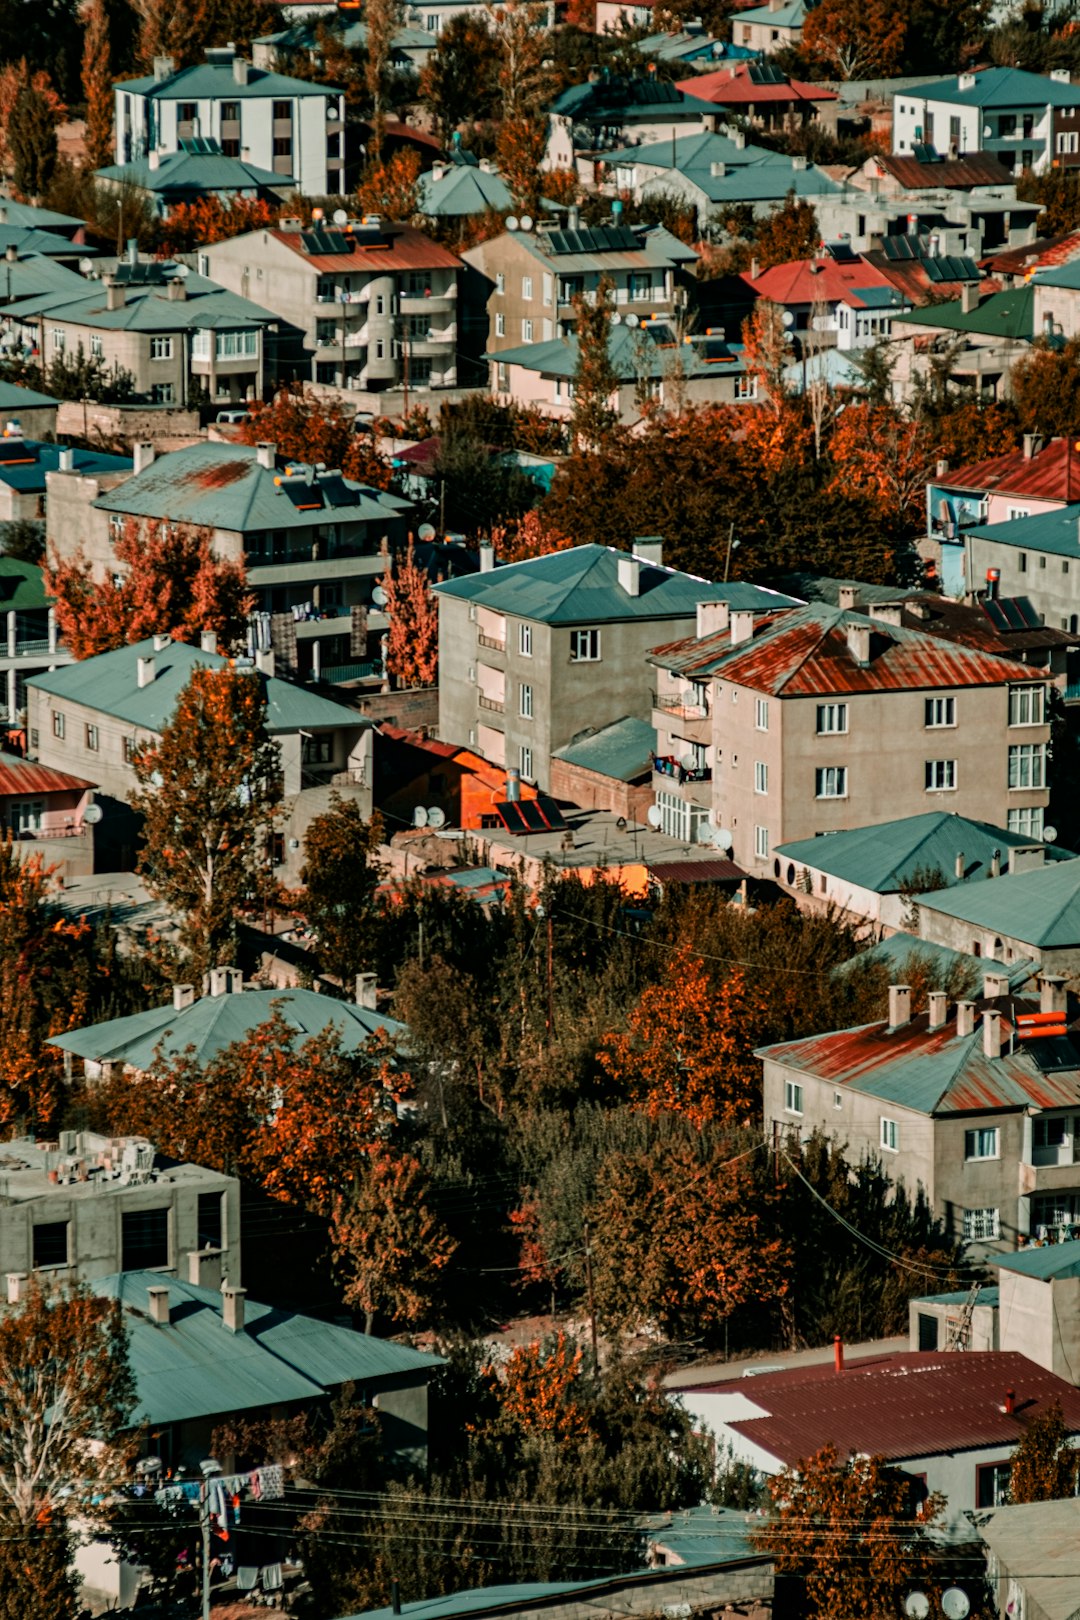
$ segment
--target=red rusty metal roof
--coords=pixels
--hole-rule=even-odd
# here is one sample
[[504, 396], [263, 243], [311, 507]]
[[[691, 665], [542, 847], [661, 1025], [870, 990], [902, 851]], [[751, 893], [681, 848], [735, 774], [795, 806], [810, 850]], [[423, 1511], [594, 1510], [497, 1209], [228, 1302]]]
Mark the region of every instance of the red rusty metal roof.
[[907, 189], [960, 189], [979, 186], [1013, 186], [1015, 175], [991, 154], [972, 152], [953, 158], [941, 158], [932, 162], [924, 162], [912, 156], [875, 153], [875, 161], [880, 171], [890, 174]]
[[1017, 275], [1031, 274], [1038, 269], [1061, 265], [1068, 262], [1080, 254], [1080, 231], [1073, 231], [1054, 237], [1041, 239], [1020, 247], [998, 249], [980, 260], [980, 266], [1002, 273]]
[[648, 862], [649, 874], [661, 884], [673, 882], [694, 883], [739, 882], [747, 876], [746, 872], [734, 862], [726, 858], [676, 862]]
[[[695, 1387], [710, 1392], [737, 1393], [762, 1410], [762, 1417], [731, 1420], [731, 1429], [791, 1466], [833, 1443], [841, 1455], [868, 1454], [899, 1461], [989, 1447], [1013, 1448], [1034, 1420], [1059, 1401], [1068, 1433], [1080, 1434], [1080, 1390], [1015, 1352], [988, 1351], [963, 1353], [907, 1352], [852, 1364], [839, 1373], [829, 1365], [758, 1374], [754, 1378]], [[1004, 1411], [1008, 1390], [1015, 1391], [1014, 1411]]]
[[62, 771], [27, 761], [17, 756], [2, 752], [0, 756], [0, 797], [61, 792], [82, 792], [94, 787], [94, 783]]
[[758, 83], [749, 74], [749, 64], [740, 64], [738, 67], [676, 81], [676, 88], [699, 99], [720, 104], [782, 102], [821, 102], [838, 100], [838, 94], [819, 85], [786, 79], [778, 83]]
[[462, 269], [459, 258], [412, 227], [390, 225], [383, 228], [388, 241], [369, 246], [354, 238], [355, 245], [351, 251], [338, 254], [318, 254], [305, 252], [302, 238], [307, 232], [273, 229], [270, 234], [318, 271], [327, 273], [382, 274], [390, 271], [440, 269]]
[[893, 288], [893, 281], [879, 269], [862, 258], [852, 262], [841, 262], [828, 257], [813, 259], [804, 259], [773, 266], [754, 277], [747, 271], [741, 277], [758, 295], [780, 304], [810, 304], [816, 301], [835, 302], [842, 300], [861, 306], [857, 290], [875, 287]]
[[937, 481], [944, 488], [1015, 494], [1041, 500], [1065, 502], [1080, 499], [1080, 455], [1074, 447], [1069, 457], [1070, 440], [1056, 438], [1028, 457], [1019, 449], [959, 468]]

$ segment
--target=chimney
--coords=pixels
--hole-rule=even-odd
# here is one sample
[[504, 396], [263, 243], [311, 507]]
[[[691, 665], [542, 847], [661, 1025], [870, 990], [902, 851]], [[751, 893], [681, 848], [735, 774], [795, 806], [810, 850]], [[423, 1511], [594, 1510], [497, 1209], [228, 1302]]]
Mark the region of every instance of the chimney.
[[247, 1290], [231, 1285], [225, 1285], [222, 1289], [223, 1313], [223, 1323], [226, 1329], [234, 1334], [244, 1333], [244, 1303]]
[[276, 463], [276, 456], [277, 448], [276, 444], [266, 441], [261, 441], [256, 445], [257, 463], [260, 467], [270, 470], [274, 470]]
[[983, 1043], [983, 1053], [990, 1060], [1001, 1058], [1001, 1014], [995, 1010], [985, 1010], [982, 1019]]
[[987, 1001], [1007, 996], [1010, 990], [1009, 978], [1006, 974], [988, 971], [983, 975], [983, 996]]
[[936, 463], [936, 477], [942, 479], [946, 477], [949, 471], [949, 461], [945, 458], [939, 458]]
[[355, 1002], [358, 1007], [369, 1010], [377, 1010], [377, 975], [372, 972], [361, 972], [355, 976]]
[[792, 170], [795, 172], [805, 172], [808, 168], [808, 159], [806, 155], [796, 155], [792, 157]]
[[62, 472], [70, 472], [74, 470], [74, 452], [72, 448], [67, 446], [61, 446], [59, 450], [58, 463], [58, 470]]
[[734, 145], [737, 150], [745, 150], [747, 143], [746, 133], [740, 130], [735, 132], [732, 138]]
[[956, 1032], [958, 1037], [970, 1036], [974, 1031], [975, 1002], [967, 999], [956, 1002]]
[[756, 257], [752, 257], [750, 268], [750, 277], [752, 281], [756, 281], [759, 277], [760, 273], [760, 265], [759, 261]]
[[243, 977], [239, 969], [233, 966], [218, 966], [211, 968], [208, 977], [208, 993], [212, 997], [241, 993], [243, 989]]
[[1055, 68], [1050, 70], [1049, 76], [1052, 81], [1067, 84], [1071, 82], [1070, 70], [1067, 68]]
[[902, 627], [902, 606], [899, 602], [870, 604], [869, 615], [872, 619], [897, 627]]
[[1038, 439], [1036, 435], [1032, 433], [1025, 433], [1023, 436], [1023, 456], [1025, 460], [1031, 460], [1036, 453], [1038, 444]]
[[171, 646], [171, 638], [167, 633], [157, 632], [153, 638], [153, 646], [155, 653], [163, 652]]
[[5, 251], [5, 260], [9, 263], [17, 263], [19, 258], [18, 249], [16, 243], [9, 243]]
[[942, 1028], [946, 1025], [948, 1018], [948, 995], [943, 991], [931, 991], [928, 995], [928, 1031], [934, 1031]]
[[954, 868], [954, 873], [956, 881], [964, 881], [966, 870], [965, 856], [963, 851], [958, 851], [955, 857]]
[[1006, 1390], [1003, 1410], [1006, 1415], [1013, 1415], [1015, 1412], [1015, 1403], [1016, 1397], [1014, 1389], [1010, 1388]]
[[23, 1286], [27, 1281], [27, 1273], [12, 1272], [7, 1274], [7, 1299], [9, 1304], [18, 1304], [23, 1299]]
[[153, 57], [153, 76], [156, 83], [160, 83], [172, 76], [175, 70], [174, 59], [170, 56], [163, 55]]
[[222, 1263], [223, 1251], [219, 1248], [207, 1247], [201, 1250], [189, 1251], [187, 1255], [187, 1282], [192, 1283], [220, 1293], [222, 1284]]
[[175, 276], [168, 282], [167, 296], [170, 301], [184, 301], [187, 297], [186, 281], [179, 276]]
[[978, 283], [964, 283], [961, 292], [962, 313], [971, 313], [977, 310], [979, 303], [979, 292]]
[[580, 208], [576, 205], [571, 205], [567, 211], [567, 225], [570, 230], [578, 230], [580, 227]]
[[844, 1347], [841, 1335], [837, 1334], [834, 1337], [834, 1368], [836, 1373], [843, 1373], [844, 1369]]
[[976, 75], [971, 72], [965, 72], [958, 75], [958, 91], [963, 92], [973, 90], [976, 85]]
[[158, 1325], [170, 1325], [170, 1292], [167, 1286], [155, 1286], [148, 1289], [149, 1311], [151, 1320]]
[[200, 650], [206, 653], [216, 654], [218, 649], [217, 644], [217, 633], [212, 630], [203, 630], [200, 635]]
[[155, 676], [155, 659], [151, 656], [138, 656], [137, 661], [137, 683], [140, 690], [153, 683]]
[[726, 163], [722, 161], [713, 161], [710, 166], [711, 176], [718, 178], [726, 176]]
[[730, 614], [729, 605], [725, 600], [715, 602], [698, 602], [696, 610], [696, 636], [700, 638], [725, 631], [729, 628]]
[[1066, 980], [1059, 975], [1044, 974], [1039, 977], [1040, 1001], [1040, 1011], [1045, 1014], [1050, 1013], [1066, 1013], [1067, 1005]]
[[635, 537], [632, 548], [633, 554], [649, 565], [659, 567], [663, 565], [663, 557], [664, 541], [662, 536], [649, 536], [645, 537]]
[[1001, 876], [1001, 851], [998, 847], [992, 851], [990, 864], [989, 875], [992, 879]]
[[841, 610], [850, 611], [856, 609], [857, 587], [853, 585], [840, 585], [838, 603]]
[[106, 307], [109, 312], [116, 311], [124, 307], [126, 296], [124, 286], [115, 282], [111, 277], [105, 277]]
[[250, 64], [238, 55], [233, 58], [232, 66], [234, 82], [241, 86], [246, 86], [249, 81], [249, 72]]
[[160, 166], [160, 153], [156, 150], [152, 149], [147, 154], [147, 159], [148, 169], [152, 172], [156, 172]]
[[443, 179], [445, 175], [447, 167], [445, 163], [437, 162], [433, 164], [431, 172], [431, 179], [433, 183], [437, 183]]
[[619, 556], [617, 566], [618, 585], [627, 596], [636, 597], [640, 594], [640, 562], [636, 557], [624, 554]]
[[490, 540], [482, 540], [479, 545], [480, 573], [492, 571], [495, 565], [495, 558], [494, 547]]
[[195, 987], [190, 984], [175, 984], [173, 988], [172, 995], [173, 1007], [175, 1011], [180, 1012], [193, 1005], [195, 998]]
[[154, 445], [148, 441], [136, 441], [133, 445], [133, 471], [136, 476], [145, 470], [155, 461], [156, 451]]
[[754, 614], [748, 610], [739, 610], [730, 613], [730, 639], [732, 647], [741, 645], [751, 640], [753, 636], [754, 622]]
[[908, 1025], [911, 1018], [911, 988], [905, 985], [890, 985], [888, 995], [888, 1026], [891, 1031]]
[[258, 671], [269, 677], [273, 677], [275, 673], [275, 654], [273, 648], [257, 649], [255, 656], [255, 664]]
[[863, 624], [849, 624], [846, 628], [847, 642], [850, 655], [856, 664], [864, 667], [869, 665], [870, 659], [871, 628], [869, 623]]

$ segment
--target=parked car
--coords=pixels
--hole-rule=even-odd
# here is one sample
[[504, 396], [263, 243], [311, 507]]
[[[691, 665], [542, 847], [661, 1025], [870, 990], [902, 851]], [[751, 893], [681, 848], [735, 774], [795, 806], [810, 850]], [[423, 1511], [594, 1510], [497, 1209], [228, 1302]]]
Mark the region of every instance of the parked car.
[[235, 425], [243, 423], [249, 415], [247, 408], [233, 408], [219, 411], [216, 416], [215, 421], [217, 425]]

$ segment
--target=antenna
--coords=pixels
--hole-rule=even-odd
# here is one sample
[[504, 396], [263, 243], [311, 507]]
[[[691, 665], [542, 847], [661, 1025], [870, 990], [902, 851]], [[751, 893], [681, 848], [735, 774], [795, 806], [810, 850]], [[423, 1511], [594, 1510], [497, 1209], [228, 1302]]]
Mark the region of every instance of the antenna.
[[680, 764], [684, 770], [690, 771], [694, 770], [696, 766], [696, 762], [694, 754], [688, 751], [680, 757]]
[[442, 809], [437, 806], [427, 809], [427, 820], [429, 827], [437, 830], [443, 827], [446, 822], [446, 816]]
[[623, 318], [620, 312], [614, 311], [610, 317], [612, 326], [616, 326], [622, 323]]
[[429, 523], [425, 523], [420, 526], [417, 532], [420, 540], [425, 542], [433, 540], [436, 536], [436, 529]]
[[1048, 825], [1043, 828], [1042, 839], [1045, 843], [1055, 843], [1058, 837], [1058, 829], [1052, 825]]
[[78, 266], [79, 272], [85, 276], [89, 276], [93, 269], [93, 261], [88, 257], [84, 257], [79, 260]]
[[716, 830], [717, 843], [719, 847], [727, 849], [731, 848], [733, 844], [733, 837], [731, 831], [726, 828], [721, 828]]
[[427, 809], [421, 806], [417, 806], [413, 812], [412, 823], [414, 828], [419, 829], [426, 827], [429, 821], [429, 814]]
[[659, 807], [655, 804], [650, 806], [647, 812], [647, 819], [649, 826], [655, 830], [659, 829], [662, 821], [662, 813]]
[[187, 279], [190, 274], [190, 267], [185, 264], [181, 263], [176, 266], [174, 273], [174, 279], [182, 281]]

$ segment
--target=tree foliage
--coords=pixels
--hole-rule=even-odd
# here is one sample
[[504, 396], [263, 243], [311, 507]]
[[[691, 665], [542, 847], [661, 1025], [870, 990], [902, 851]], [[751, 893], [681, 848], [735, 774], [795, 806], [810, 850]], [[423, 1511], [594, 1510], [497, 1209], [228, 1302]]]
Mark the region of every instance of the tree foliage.
[[400, 687], [434, 686], [437, 676], [438, 642], [438, 609], [426, 571], [415, 561], [411, 540], [403, 558], [399, 556], [383, 578], [383, 587], [386, 593], [386, 611], [390, 621], [385, 662], [387, 672]]
[[498, 50], [491, 30], [483, 18], [470, 13], [452, 16], [438, 35], [435, 46], [421, 72], [419, 88], [422, 101], [434, 120], [443, 144], [449, 144], [456, 131], [467, 122], [480, 121], [494, 115], [498, 100]]
[[1033, 1502], [1066, 1498], [1075, 1495], [1080, 1454], [1073, 1447], [1059, 1402], [1054, 1401], [1028, 1423], [1013, 1454], [1009, 1478], [1009, 1500], [1015, 1503]]
[[384, 489], [390, 484], [391, 470], [375, 450], [370, 434], [355, 433], [353, 417], [347, 415], [337, 401], [323, 401], [299, 389], [279, 391], [274, 400], [253, 411], [240, 427], [240, 438], [247, 444], [274, 443], [280, 456], [312, 465], [320, 462], [361, 483]]
[[1070, 337], [1059, 347], [1038, 337], [1027, 353], [1014, 364], [1011, 374], [1012, 398], [1022, 430], [1052, 436], [1072, 436], [1080, 432], [1080, 338]]
[[617, 393], [619, 380], [610, 357], [609, 346], [613, 309], [611, 300], [612, 282], [603, 276], [593, 297], [587, 299], [581, 294], [575, 295], [577, 360], [574, 377], [574, 396], [571, 423], [575, 441], [586, 451], [596, 451], [612, 438], [618, 424], [618, 413], [611, 400]]
[[15, 100], [7, 130], [7, 144], [12, 157], [13, 183], [16, 193], [32, 201], [38, 201], [47, 190], [57, 163], [58, 153], [55, 116], [47, 94], [29, 83], [21, 88]]
[[350, 1196], [340, 1197], [335, 1207], [331, 1236], [347, 1302], [364, 1312], [368, 1333], [378, 1316], [405, 1326], [428, 1320], [438, 1308], [446, 1270], [458, 1246], [431, 1203], [431, 1183], [420, 1162], [408, 1154], [377, 1148], [370, 1153]]
[[384, 833], [378, 815], [365, 822], [358, 802], [333, 793], [328, 811], [312, 820], [304, 837], [303, 891], [297, 903], [310, 930], [317, 936], [320, 962], [324, 969], [335, 976], [349, 992], [358, 973], [369, 967], [374, 957], [376, 916], [375, 891], [382, 875], [377, 853]]
[[411, 148], [397, 151], [389, 159], [376, 158], [364, 169], [357, 183], [357, 206], [361, 213], [379, 214], [392, 221], [408, 221], [418, 212], [418, 183], [421, 165], [419, 153]]
[[114, 97], [112, 87], [111, 42], [110, 20], [106, 0], [90, 0], [85, 15], [85, 30], [82, 69], [82, 86], [86, 109], [86, 130], [85, 141], [87, 162], [94, 169], [110, 164], [113, 154], [113, 131]]

